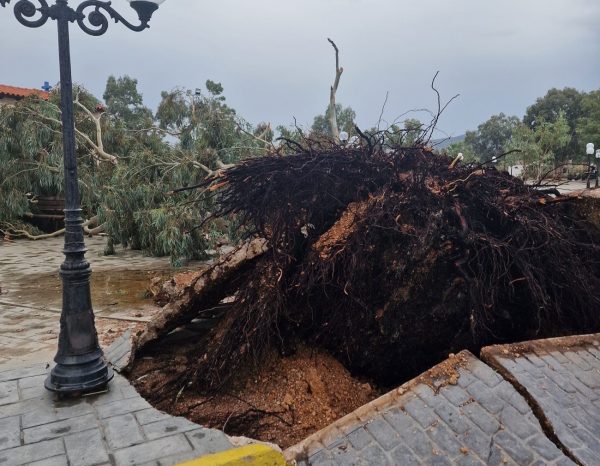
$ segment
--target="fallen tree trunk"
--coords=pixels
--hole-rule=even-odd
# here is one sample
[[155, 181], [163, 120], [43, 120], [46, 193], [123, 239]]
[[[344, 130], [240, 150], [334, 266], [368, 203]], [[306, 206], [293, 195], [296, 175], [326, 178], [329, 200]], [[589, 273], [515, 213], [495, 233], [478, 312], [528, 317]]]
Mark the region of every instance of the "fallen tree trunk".
[[146, 345], [197, 317], [200, 310], [212, 307], [217, 304], [226, 297], [228, 289], [227, 284], [240, 269], [267, 251], [267, 244], [266, 240], [258, 238], [245, 243], [227, 256], [194, 279], [191, 284], [184, 289], [178, 297], [164, 307], [151, 321], [143, 332], [134, 339], [134, 353], [143, 349]]

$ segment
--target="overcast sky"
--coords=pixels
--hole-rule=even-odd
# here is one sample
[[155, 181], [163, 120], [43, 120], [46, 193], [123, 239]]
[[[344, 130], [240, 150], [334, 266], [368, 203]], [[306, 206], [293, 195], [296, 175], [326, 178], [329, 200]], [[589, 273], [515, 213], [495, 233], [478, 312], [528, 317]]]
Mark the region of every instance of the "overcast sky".
[[[324, 112], [334, 74], [334, 55], [326, 37], [334, 38], [341, 50], [341, 62], [345, 69], [337, 100], [356, 109], [358, 124], [367, 128], [377, 123], [386, 92], [390, 92], [384, 116], [388, 122], [412, 108], [435, 108], [435, 98], [429, 87], [432, 76], [439, 70], [438, 87], [444, 99], [461, 93], [442, 118], [438, 127], [449, 135], [459, 135], [499, 112], [523, 116], [526, 107], [550, 88], [570, 86], [585, 91], [600, 88], [600, 0], [289, 0], [167, 0], [155, 15], [149, 30], [136, 34], [115, 23], [103, 37], [91, 37], [72, 27], [73, 78], [100, 97], [109, 74], [136, 76], [147, 104], [155, 108], [160, 98], [160, 91], [179, 86], [191, 88], [202, 87], [207, 78], [222, 82], [228, 101], [243, 117], [253, 123], [293, 124], [294, 116], [302, 125], [310, 125], [315, 114]], [[58, 82], [58, 68], [55, 25], [49, 23], [35, 31], [19, 25], [8, 7], [0, 10], [0, 83], [37, 88], [45, 81]], [[125, 0], [113, 0], [114, 7], [130, 18], [136, 17]]]

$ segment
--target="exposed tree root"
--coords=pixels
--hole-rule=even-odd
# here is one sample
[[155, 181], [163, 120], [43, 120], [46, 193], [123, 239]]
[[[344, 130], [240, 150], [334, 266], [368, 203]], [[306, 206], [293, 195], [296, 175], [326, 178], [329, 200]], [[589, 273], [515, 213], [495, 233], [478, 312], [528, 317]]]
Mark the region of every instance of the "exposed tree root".
[[370, 142], [367, 149], [312, 148], [293, 156], [256, 158], [224, 172], [215, 182], [220, 208], [216, 216], [233, 215], [251, 234], [268, 242], [270, 248], [255, 261], [238, 263], [225, 273], [214, 269], [168, 308], [141, 342], [146, 342], [196, 316], [203, 306], [210, 307], [225, 295], [236, 297], [205, 345], [198, 346], [194, 380], [200, 388], [210, 391], [222, 388], [239, 368], [262, 357], [272, 347], [288, 353], [300, 341], [326, 348], [352, 371], [369, 376], [381, 384], [396, 384], [460, 349], [476, 349], [486, 344], [600, 329], [600, 298], [595, 291], [600, 288], [600, 231], [572, 208], [573, 200], [552, 197], [492, 168], [461, 166], [420, 147], [380, 150]]

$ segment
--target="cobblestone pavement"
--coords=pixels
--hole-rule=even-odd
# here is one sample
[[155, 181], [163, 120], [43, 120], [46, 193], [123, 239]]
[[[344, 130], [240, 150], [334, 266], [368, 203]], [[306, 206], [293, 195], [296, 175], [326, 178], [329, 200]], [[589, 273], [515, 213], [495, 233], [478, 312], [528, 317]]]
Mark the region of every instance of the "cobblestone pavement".
[[230, 439], [221, 431], [207, 429], [181, 418], [175, 418], [153, 408], [139, 396], [126, 379], [116, 374], [107, 393], [89, 396], [75, 401], [58, 401], [43, 388], [43, 382], [49, 370], [44, 364], [24, 369], [17, 369], [0, 372], [0, 465], [13, 466], [21, 465], [44, 466], [140, 465], [167, 466], [231, 448], [233, 442], [244, 443], [239, 439]]
[[569, 450], [580, 463], [588, 465], [600, 465], [600, 335], [580, 337], [569, 337], [487, 348], [482, 351], [482, 357], [487, 363], [496, 368], [507, 380], [511, 380], [534, 404], [543, 420], [563, 447]]
[[[58, 270], [64, 258], [62, 254], [63, 238], [54, 238], [38, 242], [28, 241], [0, 242], [0, 370], [42, 362], [51, 362], [56, 350], [61, 303], [61, 291]], [[105, 238], [86, 238], [86, 244], [89, 250], [86, 256], [93, 269], [92, 298], [100, 341], [105, 346], [109, 344], [125, 330], [143, 326], [159, 309], [145, 296], [151, 277], [172, 271], [168, 258], [146, 257], [136, 251], [118, 249], [118, 254], [113, 256], [103, 256]]]
[[288, 459], [297, 459], [299, 465], [505, 465], [575, 465], [546, 435], [527, 402], [509, 383], [488, 366], [467, 352], [462, 352], [413, 381], [360, 409], [285, 452]]

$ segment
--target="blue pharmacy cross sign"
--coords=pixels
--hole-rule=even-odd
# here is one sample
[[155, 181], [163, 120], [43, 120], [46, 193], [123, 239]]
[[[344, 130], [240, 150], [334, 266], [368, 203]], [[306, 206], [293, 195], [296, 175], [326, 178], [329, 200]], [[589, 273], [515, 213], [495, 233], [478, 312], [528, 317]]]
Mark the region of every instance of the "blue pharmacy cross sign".
[[43, 90], [47, 92], [50, 92], [52, 89], [52, 85], [51, 87], [48, 81], [44, 81], [44, 85], [40, 88]]

